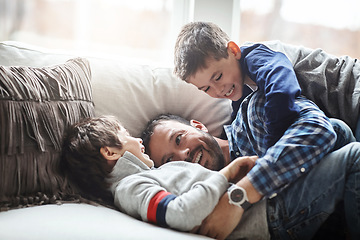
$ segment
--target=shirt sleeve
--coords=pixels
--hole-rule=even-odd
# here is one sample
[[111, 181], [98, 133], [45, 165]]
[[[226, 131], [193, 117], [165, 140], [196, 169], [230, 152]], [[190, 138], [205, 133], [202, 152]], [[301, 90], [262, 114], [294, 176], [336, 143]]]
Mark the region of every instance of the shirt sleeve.
[[[328, 118], [319, 110], [315, 104], [303, 98], [299, 98], [295, 101], [301, 108], [298, 119], [289, 127], [279, 141], [267, 150], [264, 155], [259, 158], [255, 166], [247, 175], [255, 188], [264, 196], [269, 197], [287, 186], [312, 169], [332, 148], [336, 140], [336, 134], [330, 123]], [[254, 114], [258, 114], [257, 111], [253, 111]]]
[[242, 49], [243, 58], [240, 61], [242, 67], [253, 81], [256, 83], [260, 91], [264, 92], [266, 100], [265, 106], [267, 135], [265, 137], [265, 143], [267, 147], [272, 146], [282, 135], [299, 114], [300, 109], [295, 103], [295, 98], [301, 95], [301, 90], [292, 64], [288, 58], [282, 53], [273, 51], [261, 44], [257, 44], [250, 47]]
[[224, 194], [228, 186], [228, 182], [224, 176], [218, 173], [214, 173], [206, 180], [194, 183], [189, 191], [177, 195], [173, 194], [171, 189], [164, 189], [155, 179], [137, 175], [131, 175], [121, 180], [115, 189], [114, 198], [115, 205], [122, 211], [136, 218], [162, 226], [166, 226], [183, 231], [188, 231], [201, 224], [202, 220], [210, 214], [218, 202], [219, 198]]

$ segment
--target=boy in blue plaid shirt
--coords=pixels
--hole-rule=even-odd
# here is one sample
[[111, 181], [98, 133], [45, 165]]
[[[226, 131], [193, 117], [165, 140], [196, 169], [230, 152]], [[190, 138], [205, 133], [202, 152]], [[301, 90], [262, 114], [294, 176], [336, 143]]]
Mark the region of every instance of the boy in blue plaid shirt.
[[[265, 95], [266, 129], [265, 139], [265, 146], [270, 147], [280, 138], [288, 127], [298, 117], [299, 108], [295, 103], [295, 98], [301, 95], [302, 91], [292, 63], [284, 53], [274, 51], [262, 44], [256, 44], [239, 47], [235, 42], [231, 41], [225, 32], [215, 24], [206, 22], [193, 22], [185, 25], [179, 34], [176, 42], [174, 55], [175, 63], [174, 73], [181, 79], [196, 86], [200, 90], [215, 98], [226, 98], [232, 100], [233, 110], [232, 119], [234, 119], [240, 104], [247, 95], [257, 89]], [[334, 113], [335, 103], [331, 104], [321, 98], [313, 99], [318, 106], [322, 106], [329, 115], [353, 124], [354, 120], [348, 116], [355, 115], [354, 110], [345, 116]], [[317, 74], [313, 72], [314, 78], [318, 78], [318, 85], [325, 84], [331, 89], [341, 88], [334, 83], [335, 80], [321, 78], [321, 73]], [[351, 132], [355, 127], [350, 130], [348, 126], [340, 121], [332, 120], [332, 124], [342, 132]], [[331, 101], [349, 101], [352, 109], [356, 109], [357, 101], [355, 97], [353, 100], [334, 99]], [[345, 83], [344, 89], [353, 83], [343, 75], [344, 79], [338, 80]], [[300, 78], [302, 86], [310, 84], [312, 80]], [[329, 74], [327, 70], [322, 68], [317, 71], [324, 71], [329, 78], [337, 77]], [[312, 96], [314, 90], [306, 89], [305, 95]], [[329, 100], [335, 95], [327, 92], [321, 94], [328, 96]], [[338, 139], [340, 147], [345, 139]], [[334, 75], [340, 70], [333, 69]], [[353, 95], [357, 96], [355, 86]], [[318, 63], [314, 60], [315, 68]]]

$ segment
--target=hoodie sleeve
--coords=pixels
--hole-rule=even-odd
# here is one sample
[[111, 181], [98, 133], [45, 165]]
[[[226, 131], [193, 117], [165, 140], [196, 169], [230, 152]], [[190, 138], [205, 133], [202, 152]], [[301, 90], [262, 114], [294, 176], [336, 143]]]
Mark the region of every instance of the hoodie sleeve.
[[214, 174], [213, 176], [205, 181], [201, 182], [195, 183], [190, 191], [186, 192], [175, 198], [167, 205], [166, 222], [167, 224], [177, 229], [182, 230], [189, 231], [195, 227], [201, 225], [202, 221], [211, 213], [217, 204], [220, 198], [225, 192], [228, 188], [229, 184], [224, 176], [220, 174]]
[[152, 178], [147, 177], [137, 174], [126, 177], [120, 181], [114, 191], [114, 203], [122, 211], [136, 218], [162, 226], [166, 226], [183, 231], [188, 231], [196, 226], [200, 225], [203, 219], [210, 214], [218, 202], [219, 199], [224, 193], [229, 185], [225, 177], [219, 173], [215, 172], [210, 177], [203, 181], [195, 182], [188, 191], [179, 193], [177, 189], [166, 189], [160, 185], [160, 183]]

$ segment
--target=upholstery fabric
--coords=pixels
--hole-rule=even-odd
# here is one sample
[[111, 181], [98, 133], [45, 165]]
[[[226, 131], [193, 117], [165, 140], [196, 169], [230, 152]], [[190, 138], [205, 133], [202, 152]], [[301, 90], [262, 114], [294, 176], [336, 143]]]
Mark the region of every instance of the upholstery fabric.
[[85, 117], [94, 116], [94, 105], [92, 100], [91, 83], [91, 73], [89, 64], [86, 59], [76, 58], [62, 64], [46, 67], [8, 66], [0, 66], [0, 210], [6, 210], [21, 207], [76, 200], [76, 192], [60, 171], [60, 163], [63, 133], [67, 127]]

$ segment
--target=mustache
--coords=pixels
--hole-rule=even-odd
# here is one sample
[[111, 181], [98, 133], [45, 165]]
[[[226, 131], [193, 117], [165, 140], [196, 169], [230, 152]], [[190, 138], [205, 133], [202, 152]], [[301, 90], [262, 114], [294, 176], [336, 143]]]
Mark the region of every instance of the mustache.
[[191, 162], [195, 162], [193, 161], [195, 158], [196, 153], [198, 153], [200, 151], [207, 151], [204, 147], [200, 146], [190, 152], [189, 157], [184, 161]]
[[213, 165], [212, 163], [211, 165], [213, 166], [209, 166], [206, 168], [210, 168], [213, 170], [219, 170], [225, 167], [225, 158], [221, 149], [218, 143], [212, 135], [206, 132], [201, 131], [202, 133], [202, 135], [201, 140], [204, 141], [207, 148], [203, 148], [203, 152], [204, 151], [208, 152], [211, 157]]

